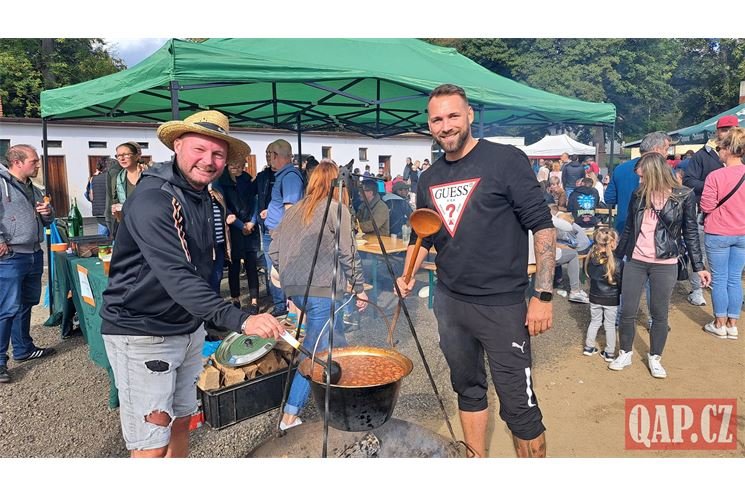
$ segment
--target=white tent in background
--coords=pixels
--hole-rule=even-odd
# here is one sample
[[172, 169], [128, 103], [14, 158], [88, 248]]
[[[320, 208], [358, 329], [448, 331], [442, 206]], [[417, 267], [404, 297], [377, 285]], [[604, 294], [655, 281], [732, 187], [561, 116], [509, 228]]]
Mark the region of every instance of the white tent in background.
[[558, 158], [565, 152], [571, 155], [596, 155], [596, 147], [583, 144], [571, 138], [565, 134], [561, 135], [550, 135], [533, 144], [526, 146], [517, 146], [531, 158]]

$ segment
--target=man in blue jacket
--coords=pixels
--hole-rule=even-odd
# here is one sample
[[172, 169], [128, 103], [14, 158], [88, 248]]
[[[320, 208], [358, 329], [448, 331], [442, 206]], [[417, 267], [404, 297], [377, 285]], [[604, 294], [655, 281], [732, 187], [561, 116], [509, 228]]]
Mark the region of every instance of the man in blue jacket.
[[158, 128], [157, 137], [175, 153], [174, 159], [143, 172], [136, 189], [124, 205], [124, 215], [116, 236], [108, 286], [103, 295], [102, 334], [119, 393], [122, 434], [132, 457], [186, 457], [189, 450], [189, 418], [197, 411], [196, 382], [203, 368], [201, 355], [205, 336], [204, 321], [247, 334], [278, 338], [283, 328], [276, 319], [266, 314], [250, 315], [248, 311], [237, 308], [216, 294], [208, 282], [212, 273], [215, 244], [212, 202], [207, 186], [223, 172], [227, 162], [243, 163], [251, 150], [246, 144], [229, 135], [228, 118], [216, 111], [197, 112], [183, 121], [169, 121]]
[[[633, 192], [639, 185], [639, 177], [635, 171], [636, 164], [640, 158], [635, 158], [619, 165], [613, 170], [610, 182], [604, 194], [605, 203], [610, 208], [617, 206], [615, 221], [615, 228], [620, 235], [623, 231], [627, 216], [629, 203]], [[640, 151], [641, 155], [652, 152], [660, 153], [665, 156], [671, 143], [670, 137], [662, 132], [655, 132], [645, 135], [640, 144]]]
[[[301, 172], [294, 165], [291, 145], [285, 140], [279, 139], [270, 144], [267, 150], [267, 157], [272, 168], [275, 172], [273, 185], [271, 190], [270, 199], [267, 209], [262, 211], [260, 215], [266, 228], [262, 236], [262, 241], [267, 267], [271, 269], [272, 263], [268, 253], [268, 248], [271, 243], [272, 233], [279, 225], [284, 215], [285, 210], [301, 200], [304, 195], [304, 182]], [[275, 286], [269, 281], [269, 289], [274, 305], [271, 315], [279, 317], [287, 314], [287, 298], [282, 289]]]

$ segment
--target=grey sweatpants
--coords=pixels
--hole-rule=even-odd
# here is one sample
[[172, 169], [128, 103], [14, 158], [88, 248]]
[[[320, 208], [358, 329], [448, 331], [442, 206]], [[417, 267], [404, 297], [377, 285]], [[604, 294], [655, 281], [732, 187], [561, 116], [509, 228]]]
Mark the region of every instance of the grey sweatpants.
[[580, 288], [580, 267], [577, 250], [562, 248], [560, 251], [560, 258], [556, 260], [556, 266], [560, 266], [567, 265], [567, 274], [569, 279], [571, 291], [578, 291]]
[[605, 330], [606, 340], [605, 352], [611, 355], [615, 355], [616, 341], [616, 317], [619, 306], [607, 306], [590, 303], [591, 321], [587, 329], [586, 344], [587, 347], [595, 347], [597, 334], [602, 324]]
[[651, 299], [648, 303], [652, 324], [650, 335], [650, 355], [661, 355], [666, 342], [668, 331], [668, 313], [672, 291], [677, 280], [677, 264], [660, 264], [641, 262], [633, 259], [625, 263], [623, 270], [622, 301], [623, 299], [619, 332], [620, 336], [620, 349], [627, 352], [631, 351], [635, 335], [636, 319], [640, 304], [641, 294], [648, 279], [650, 287]]

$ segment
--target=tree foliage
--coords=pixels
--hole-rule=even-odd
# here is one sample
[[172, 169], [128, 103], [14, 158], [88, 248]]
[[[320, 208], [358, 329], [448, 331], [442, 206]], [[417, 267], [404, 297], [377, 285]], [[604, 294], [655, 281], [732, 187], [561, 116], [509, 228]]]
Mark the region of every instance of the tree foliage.
[[55, 88], [74, 84], [117, 72], [125, 67], [123, 62], [109, 53], [101, 38], [85, 39], [62, 38], [58, 39], [0, 39], [0, 97], [2, 97], [4, 114], [8, 116], [23, 117], [40, 117], [40, 94], [42, 90]]
[[[588, 101], [615, 103], [618, 116], [617, 133], [628, 142], [654, 130], [671, 130], [694, 124], [737, 104], [740, 80], [745, 76], [745, 41], [737, 39], [436, 39], [429, 42], [451, 47], [498, 74], [546, 91]], [[541, 137], [545, 128], [531, 132], [519, 131], [527, 137]], [[582, 137], [589, 137], [589, 131], [575, 126], [574, 130]]]

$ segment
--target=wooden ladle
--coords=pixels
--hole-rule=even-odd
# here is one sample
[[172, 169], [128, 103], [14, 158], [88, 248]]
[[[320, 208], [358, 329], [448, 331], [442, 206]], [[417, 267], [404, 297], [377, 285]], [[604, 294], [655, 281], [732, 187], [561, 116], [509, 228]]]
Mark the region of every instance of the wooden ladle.
[[[413, 253], [404, 275], [404, 281], [407, 285], [411, 278], [418, 254], [421, 247], [423, 238], [431, 236], [439, 232], [442, 225], [442, 221], [440, 216], [436, 211], [425, 208], [421, 208], [414, 211], [410, 217], [410, 223], [411, 227], [417, 236]], [[401, 303], [399, 302], [394, 313], [388, 335], [389, 346], [393, 347], [393, 334], [400, 313]]]

